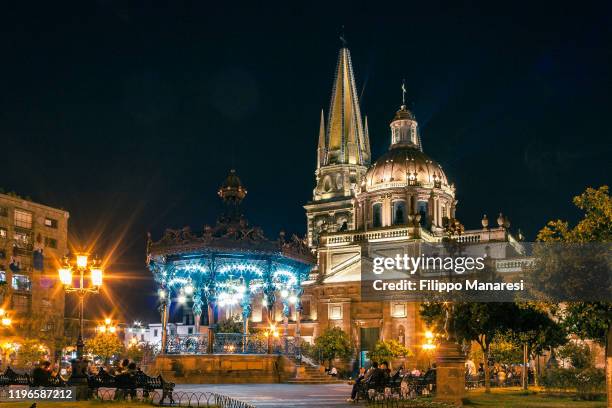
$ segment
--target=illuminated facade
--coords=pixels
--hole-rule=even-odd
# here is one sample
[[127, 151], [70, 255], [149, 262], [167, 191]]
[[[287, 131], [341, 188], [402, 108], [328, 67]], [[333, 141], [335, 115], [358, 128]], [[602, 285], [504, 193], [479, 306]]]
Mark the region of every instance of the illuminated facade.
[[[167, 230], [158, 242], [148, 241], [148, 265], [159, 287], [160, 308], [163, 327], [167, 325], [169, 310], [172, 304], [181, 305], [184, 309], [191, 309], [195, 330], [192, 336], [175, 336], [161, 341], [168, 353], [266, 352], [267, 345], [257, 338], [246, 339], [252, 328], [264, 329], [271, 336], [300, 338], [300, 309], [302, 289], [301, 283], [306, 280], [314, 261], [311, 253], [305, 243], [295, 237], [286, 242], [283, 232], [276, 241], [267, 239], [260, 228], [250, 226], [240, 210], [240, 204], [247, 193], [233, 169], [217, 193], [225, 204], [225, 211], [214, 226], [205, 226], [201, 234], [192, 233], [188, 227], [178, 230]], [[229, 319], [242, 322], [242, 334], [232, 333], [215, 334], [215, 327], [218, 323]], [[162, 335], [168, 331], [162, 328]]]
[[[447, 236], [459, 242], [480, 243], [511, 242], [515, 239], [508, 233], [509, 221], [500, 214], [497, 227], [490, 229], [485, 215], [481, 229], [465, 231], [455, 218], [456, 207], [455, 188], [449, 181], [442, 167], [424, 152], [417, 121], [413, 113], [402, 104], [390, 123], [390, 143], [388, 151], [371, 164], [367, 122], [361, 118], [349, 50], [344, 46], [340, 51], [337, 71], [335, 76], [327, 125], [321, 120], [317, 153], [316, 184], [311, 201], [306, 206], [308, 244], [319, 259], [310, 280], [304, 283], [303, 304], [309, 304], [309, 314], [303, 313], [314, 338], [327, 327], [339, 327], [349, 334], [357, 349], [359, 364], [365, 363], [365, 354], [379, 340], [395, 339], [411, 349], [419, 360], [426, 329], [420, 319], [418, 303], [397, 301], [364, 301], [361, 297], [361, 272], [372, 269], [372, 258], [421, 254], [420, 244], [441, 242]], [[503, 270], [503, 264], [496, 264], [498, 271]], [[492, 256], [502, 258], [506, 255], [500, 253]]]
[[0, 308], [7, 312], [13, 323], [9, 328], [0, 328], [4, 339], [15, 338], [16, 343], [25, 338], [38, 338], [49, 347], [52, 353], [56, 342], [64, 337], [64, 295], [56, 276], [57, 260], [62, 258], [68, 251], [68, 242], [67, 235], [69, 212], [36, 203], [13, 194], [0, 194]]

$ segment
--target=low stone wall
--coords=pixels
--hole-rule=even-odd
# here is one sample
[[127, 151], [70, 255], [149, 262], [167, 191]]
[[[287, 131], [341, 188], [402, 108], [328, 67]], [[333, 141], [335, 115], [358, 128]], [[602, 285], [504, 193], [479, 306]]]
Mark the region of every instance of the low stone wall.
[[150, 369], [150, 373], [154, 375], [161, 374], [166, 380], [181, 384], [210, 384], [233, 383], [276, 383], [283, 382], [295, 375], [295, 364], [285, 357], [278, 355], [261, 355], [220, 354], [216, 355], [172, 355], [158, 356]]

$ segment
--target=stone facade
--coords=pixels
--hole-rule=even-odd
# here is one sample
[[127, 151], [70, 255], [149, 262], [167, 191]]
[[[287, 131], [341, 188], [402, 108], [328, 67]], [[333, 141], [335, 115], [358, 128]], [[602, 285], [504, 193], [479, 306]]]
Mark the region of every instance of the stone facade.
[[[494, 242], [508, 242], [513, 239], [508, 230], [509, 222], [500, 214], [497, 227], [489, 228], [486, 216], [482, 219], [482, 229], [467, 231], [455, 218], [457, 204], [455, 186], [450, 182], [441, 165], [424, 153], [417, 121], [415, 116], [403, 103], [390, 122], [390, 142], [388, 151], [370, 164], [368, 123], [356, 130], [363, 130], [362, 161], [325, 161], [329, 157], [340, 157], [338, 151], [344, 145], [329, 143], [335, 136], [324, 125], [322, 115], [317, 154], [316, 184], [312, 200], [305, 205], [309, 246], [317, 256], [317, 265], [310, 276], [310, 280], [304, 283], [303, 316], [312, 328], [312, 336], [304, 336], [307, 341], [311, 341], [328, 327], [340, 327], [349, 335], [357, 351], [355, 358], [360, 366], [366, 362], [366, 354], [378, 340], [397, 340], [411, 350], [413, 355], [406, 364], [426, 366], [433, 360], [421, 346], [427, 329], [419, 316], [419, 303], [396, 301], [372, 301], [361, 297], [362, 271], [371, 271], [374, 257], [420, 256], [423, 243], [440, 243], [445, 237], [461, 242], [476, 244], [480, 255], [486, 251], [495, 252], [487, 246]], [[354, 85], [353, 71], [351, 66], [349, 70], [336, 72], [328, 121], [335, 124], [339, 122], [337, 105], [350, 107], [359, 103], [352, 91], [339, 96], [337, 89], [339, 83]], [[338, 66], [350, 65], [349, 51], [343, 48], [340, 53]], [[353, 116], [352, 123], [363, 123], [359, 109], [351, 109]], [[490, 253], [491, 258], [504, 259], [503, 246], [500, 253]], [[345, 171], [352, 171], [349, 183], [340, 173]], [[343, 151], [353, 151], [345, 147]]]
[[64, 294], [57, 278], [57, 268], [61, 259], [68, 251], [68, 239], [67, 235], [69, 212], [33, 202], [14, 195], [0, 194], [0, 305], [8, 312], [13, 324], [6, 334], [6, 338], [26, 338], [39, 337], [53, 352], [55, 341], [64, 337]]

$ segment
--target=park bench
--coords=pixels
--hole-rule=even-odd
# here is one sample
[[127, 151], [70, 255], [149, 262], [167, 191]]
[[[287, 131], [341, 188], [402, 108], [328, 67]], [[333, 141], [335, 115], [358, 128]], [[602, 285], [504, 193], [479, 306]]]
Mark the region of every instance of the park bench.
[[[8, 366], [4, 373], [0, 373], [0, 387], [15, 386], [30, 386], [28, 387], [38, 386], [38, 384], [34, 384], [33, 378], [27, 373], [18, 373], [9, 367]], [[66, 385], [65, 381], [59, 376], [53, 376], [48, 379], [48, 383], [43, 386], [47, 387], [65, 387]]]
[[102, 369], [96, 374], [88, 377], [88, 383], [93, 395], [97, 395], [100, 388], [115, 388], [115, 399], [125, 398], [128, 395], [135, 399], [137, 389], [143, 389], [143, 397], [148, 398], [151, 392], [155, 390], [160, 390], [162, 394], [159, 404], [163, 404], [167, 397], [170, 403], [174, 403], [173, 392], [175, 384], [164, 380], [161, 375], [154, 377], [147, 376], [145, 373], [139, 370], [134, 374], [121, 374], [114, 376]]
[[4, 373], [0, 373], [0, 386], [6, 387], [12, 385], [21, 385], [28, 386], [32, 383], [29, 374], [25, 373], [21, 374], [16, 372], [8, 366]]

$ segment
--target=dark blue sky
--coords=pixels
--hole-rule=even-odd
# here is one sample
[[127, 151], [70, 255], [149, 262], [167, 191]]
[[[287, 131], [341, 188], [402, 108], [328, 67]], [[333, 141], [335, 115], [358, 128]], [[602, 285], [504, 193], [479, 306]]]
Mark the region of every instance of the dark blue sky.
[[483, 212], [493, 219], [500, 210], [510, 217], [513, 229], [520, 227], [531, 240], [548, 219], [576, 219], [570, 199], [586, 187], [610, 183], [612, 59], [610, 4], [563, 2], [528, 4], [486, 2], [447, 6], [432, 2], [330, 6], [242, 6], [234, 3], [226, 9], [198, 2], [127, 2], [106, 0], [68, 3], [18, 2], [3, 5], [0, 14], [0, 135], [3, 169], [0, 173], [0, 187], [70, 211], [72, 234], [84, 243], [101, 232], [100, 253], [119, 242], [112, 271], [131, 279], [116, 279], [110, 284], [117, 303], [131, 317], [155, 318], [153, 287], [144, 265], [145, 235], [149, 230], [158, 238], [164, 228], [190, 225], [197, 230], [215, 219], [219, 206], [215, 191], [230, 167], [235, 167], [249, 191], [244, 207], [251, 222], [262, 226], [271, 238], [282, 228], [303, 234], [305, 218], [302, 206], [311, 196], [320, 110], [328, 106], [339, 44], [338, 33], [344, 24], [362, 101], [362, 112], [368, 116], [374, 158], [383, 153], [389, 144], [388, 124], [401, 100], [400, 83], [405, 77], [409, 102], [419, 121], [425, 151], [441, 163], [457, 188], [460, 220], [469, 228], [479, 227]]

